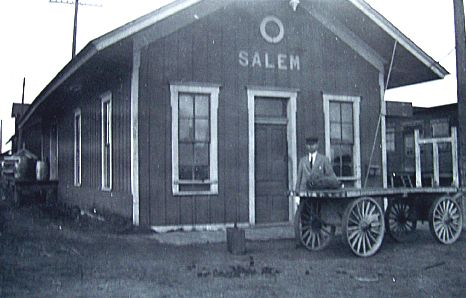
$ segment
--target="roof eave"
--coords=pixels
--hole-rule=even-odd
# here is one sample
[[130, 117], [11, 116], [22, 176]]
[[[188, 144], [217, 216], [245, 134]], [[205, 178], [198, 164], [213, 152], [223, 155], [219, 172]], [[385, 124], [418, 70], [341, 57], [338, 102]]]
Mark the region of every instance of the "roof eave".
[[350, 2], [357, 8], [386, 32], [396, 41], [430, 69], [440, 80], [450, 73], [442, 66], [436, 61], [421, 49], [412, 41], [399, 30], [384, 17], [363, 0], [347, 0]]
[[89, 42], [87, 46], [60, 71], [57, 75], [44, 89], [33, 102], [27, 112], [22, 118], [19, 124], [20, 129], [26, 123], [34, 112], [47, 98], [55, 90], [72, 75], [83, 65], [99, 52], [132, 35], [178, 12], [204, 0], [177, 0], [157, 10], [126, 24], [108, 33]]
[[19, 124], [20, 129], [27, 122], [37, 108], [46, 100], [48, 96], [52, 93], [65, 81], [69, 78], [84, 64], [95, 55], [98, 51], [95, 45], [91, 41], [87, 46], [60, 71], [52, 80], [41, 92], [32, 103], [27, 111], [23, 116]]

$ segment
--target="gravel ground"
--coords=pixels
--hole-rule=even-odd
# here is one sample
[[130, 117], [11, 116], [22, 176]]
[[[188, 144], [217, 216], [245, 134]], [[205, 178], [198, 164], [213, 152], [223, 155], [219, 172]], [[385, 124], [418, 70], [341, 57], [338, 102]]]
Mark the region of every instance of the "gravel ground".
[[381, 249], [375, 256], [365, 259], [355, 257], [343, 244], [338, 235], [324, 251], [311, 253], [296, 245], [294, 240], [288, 239], [247, 241], [247, 255], [236, 256], [227, 252], [225, 243], [190, 244], [176, 245], [163, 243], [152, 236], [151, 232], [118, 227], [113, 223], [80, 217], [72, 219], [68, 216], [55, 214], [35, 206], [11, 208], [3, 201], [0, 206], [0, 297], [243, 297], [466, 297], [466, 236], [464, 232], [454, 245], [447, 246], [436, 243], [431, 236], [426, 224], [421, 224], [414, 238], [406, 243], [396, 243], [387, 236]]

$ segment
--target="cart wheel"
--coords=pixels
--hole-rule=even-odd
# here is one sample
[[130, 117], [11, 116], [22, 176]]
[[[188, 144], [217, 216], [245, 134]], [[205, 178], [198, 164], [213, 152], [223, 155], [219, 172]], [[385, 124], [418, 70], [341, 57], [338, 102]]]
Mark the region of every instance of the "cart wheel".
[[389, 202], [385, 215], [385, 224], [388, 232], [393, 239], [399, 242], [402, 242], [410, 239], [416, 229], [417, 224], [417, 220], [415, 216], [415, 211], [412, 205], [408, 203], [404, 200], [397, 199]]
[[458, 203], [446, 195], [435, 200], [430, 209], [429, 214], [429, 226], [432, 234], [436, 240], [443, 244], [452, 244], [458, 239], [461, 233], [463, 220], [462, 215], [462, 211]]
[[295, 236], [299, 244], [302, 244], [307, 250], [316, 251], [323, 249], [329, 244], [335, 233], [335, 225], [328, 225], [324, 223], [319, 219], [316, 216], [320, 215], [321, 206], [320, 202], [305, 200], [302, 199], [296, 212], [294, 223], [295, 227]]
[[374, 255], [380, 247], [382, 243], [384, 235], [384, 219], [382, 210], [375, 200], [369, 197], [363, 197], [352, 201], [347, 207], [344, 214], [342, 225], [342, 234], [345, 241], [355, 255], [363, 257], [368, 257]]

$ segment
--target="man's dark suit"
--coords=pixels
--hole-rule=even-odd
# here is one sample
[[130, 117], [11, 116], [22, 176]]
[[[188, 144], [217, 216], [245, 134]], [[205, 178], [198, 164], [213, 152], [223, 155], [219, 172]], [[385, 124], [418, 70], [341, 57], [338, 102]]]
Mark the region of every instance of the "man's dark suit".
[[301, 158], [298, 167], [298, 174], [295, 192], [304, 192], [310, 189], [327, 189], [338, 188], [340, 184], [334, 172], [330, 162], [327, 157], [317, 152], [315, 159], [312, 169], [311, 170], [308, 154]]

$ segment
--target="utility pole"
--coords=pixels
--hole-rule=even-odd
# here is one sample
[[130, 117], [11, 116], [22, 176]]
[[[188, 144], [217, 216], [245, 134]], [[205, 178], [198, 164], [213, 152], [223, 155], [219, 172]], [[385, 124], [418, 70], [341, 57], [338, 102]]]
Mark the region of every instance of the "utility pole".
[[0, 120], [0, 154], [2, 153], [2, 149], [3, 139], [2, 137], [3, 133], [2, 135], [3, 131], [3, 120]]
[[74, 19], [73, 34], [72, 51], [72, 58], [74, 58], [76, 53], [76, 44], [77, 26], [77, 18], [78, 14], [79, 0], [75, 0], [75, 4]]
[[71, 4], [75, 5], [74, 6], [74, 16], [73, 29], [72, 54], [72, 58], [74, 58], [76, 54], [76, 43], [77, 31], [78, 11], [79, 5], [88, 6], [94, 6], [99, 7], [103, 6], [98, 4], [84, 3], [80, 3], [79, 0], [72, 1], [64, 0], [49, 0], [49, 3]]
[[23, 80], [22, 91], [22, 102], [20, 103], [24, 104], [25, 92], [25, 82], [26, 80], [24, 76]]
[[457, 79], [457, 105], [459, 137], [460, 166], [460, 180], [462, 186], [466, 186], [466, 120], [464, 116], [466, 113], [466, 37], [464, 5], [463, 0], [453, 0], [454, 6], [455, 34], [456, 59]]

